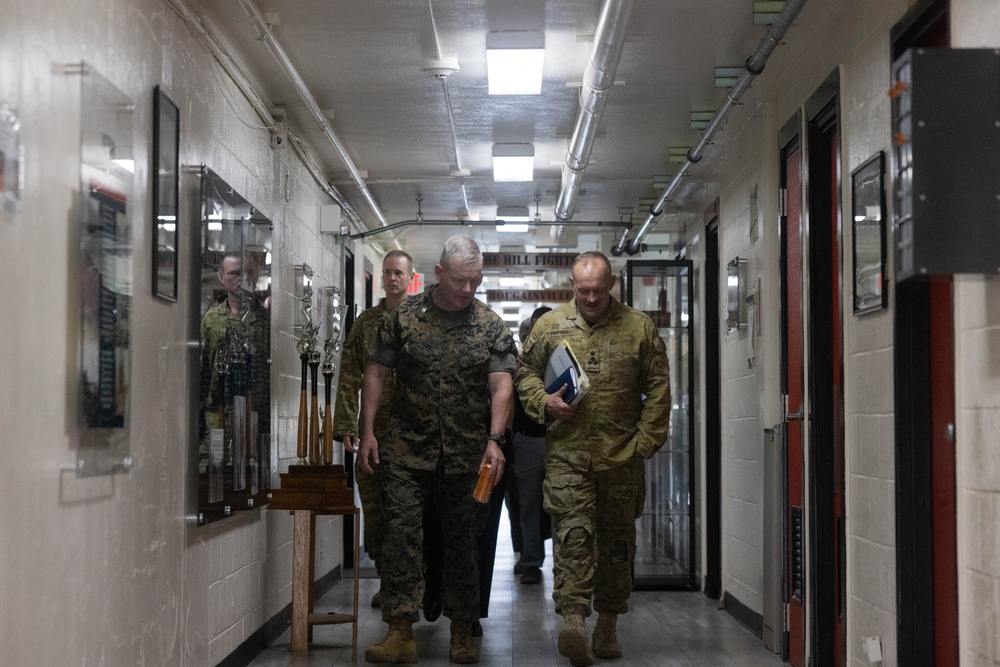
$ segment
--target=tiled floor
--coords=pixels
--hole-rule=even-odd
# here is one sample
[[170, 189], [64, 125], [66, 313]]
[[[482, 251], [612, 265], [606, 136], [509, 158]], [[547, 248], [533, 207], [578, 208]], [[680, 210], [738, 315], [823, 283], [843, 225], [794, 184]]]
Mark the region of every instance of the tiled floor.
[[[630, 599], [630, 612], [619, 619], [619, 637], [624, 649], [623, 659], [594, 663], [626, 667], [756, 667], [782, 664], [779, 656], [764, 648], [760, 640], [725, 612], [716, 610], [716, 604], [699, 592], [635, 592]], [[555, 614], [552, 600], [551, 553], [547, 556], [542, 585], [522, 586], [512, 572], [514, 560], [507, 531], [501, 530], [490, 605], [490, 616], [482, 621], [481, 667], [541, 667], [569, 665], [569, 661], [557, 653], [556, 642], [563, 620]], [[383, 638], [386, 629], [379, 612], [367, 605], [378, 586], [378, 579], [362, 577], [360, 593], [361, 606], [357, 648], [350, 647], [351, 626], [314, 626], [314, 641], [308, 653], [294, 655], [290, 650], [290, 631], [286, 632], [251, 663], [251, 667], [317, 667], [366, 665], [363, 649]], [[448, 666], [449, 622], [443, 616], [432, 624], [422, 620], [414, 626], [420, 665], [426, 667]], [[349, 576], [316, 603], [315, 611], [351, 611], [352, 580]], [[591, 616], [587, 625], [592, 632], [595, 617]], [[506, 526], [506, 515], [500, 525]]]

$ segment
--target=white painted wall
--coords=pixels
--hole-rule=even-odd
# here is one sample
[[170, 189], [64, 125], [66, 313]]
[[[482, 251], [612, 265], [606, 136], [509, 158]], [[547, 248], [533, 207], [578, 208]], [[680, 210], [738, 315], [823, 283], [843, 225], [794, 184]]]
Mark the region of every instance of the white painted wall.
[[[1000, 666], [1000, 506], [1000, 349], [1000, 283], [996, 277], [968, 277], [959, 277], [954, 284], [956, 365], [956, 449], [957, 463], [959, 611], [961, 665]], [[983, 48], [1000, 48], [1000, 4], [989, 0], [952, 0], [952, 43], [954, 47]]]
[[[850, 171], [879, 151], [889, 151], [889, 32], [911, 3], [855, 0], [841, 3], [808, 3], [716, 143], [722, 148], [696, 175], [712, 183], [705, 198], [689, 207], [696, 212], [716, 193], [720, 196], [723, 265], [734, 256], [747, 256], [749, 280], [762, 276], [763, 323], [778, 322], [775, 193], [778, 176], [776, 132], [836, 66], [841, 68], [842, 189], [850, 182]], [[846, 428], [848, 571], [848, 660], [853, 667], [869, 664], [860, 647], [863, 637], [881, 636], [885, 665], [896, 665], [896, 623], [892, 308], [892, 298], [887, 311], [853, 318], [850, 281], [843, 285]], [[995, 277], [958, 277], [955, 286], [960, 634], [962, 664], [1000, 665], [1000, 471], [996, 435], [1000, 430], [1000, 316], [1000, 284]], [[765, 348], [755, 368], [747, 368], [745, 335], [724, 343], [724, 587], [753, 609], [760, 611], [759, 585], [763, 566], [760, 544], [760, 432], [777, 415], [777, 349]], [[1000, 47], [1000, 7], [991, 0], [955, 0], [952, 4], [952, 40], [955, 47]], [[761, 194], [761, 241], [749, 244], [748, 192], [758, 182]], [[844, 225], [842, 276], [852, 275], [850, 225]], [[841, 210], [850, 211], [850, 192], [841, 194]], [[891, 252], [887, 274], [893, 275]]]
[[[0, 633], [5, 665], [205, 665], [217, 663], [290, 601], [291, 531], [287, 513], [254, 510], [200, 529], [186, 522], [188, 402], [187, 337], [191, 322], [187, 307], [151, 298], [148, 148], [151, 141], [152, 89], [160, 83], [181, 109], [181, 162], [186, 165], [207, 164], [274, 221], [274, 436], [284, 463], [293, 456], [299, 380], [292, 328], [293, 305], [288, 295], [293, 266], [305, 261], [315, 268], [317, 286], [339, 281], [341, 250], [318, 232], [318, 205], [328, 202], [293, 155], [271, 150], [267, 132], [243, 123], [254, 114], [179, 17], [161, 0], [55, 0], [43, 3], [3, 0], [0, 27], [0, 100], [15, 106], [21, 118], [26, 170], [23, 203], [17, 215], [0, 218], [0, 263], [5, 287], [0, 297], [0, 486], [6, 507], [0, 523]], [[59, 466], [74, 461], [76, 292], [70, 268], [76, 256], [72, 234], [79, 186], [80, 77], [54, 73], [53, 66], [86, 61], [136, 102], [136, 184], [130, 208], [135, 234], [131, 450], [134, 465], [130, 473], [79, 480]], [[326, 518], [317, 529], [317, 577], [342, 563], [340, 518]], [[194, 249], [196, 179], [184, 178], [181, 195], [189, 216], [182, 222], [182, 248]], [[187, 295], [193, 254], [181, 253], [179, 292]]]
[[[779, 331], [780, 283], [777, 192], [779, 183], [778, 132], [833, 71], [840, 68], [842, 184], [849, 183], [850, 171], [879, 150], [888, 150], [890, 115], [888, 88], [890, 28], [907, 10], [906, 1], [808, 3], [715, 142], [715, 153], [694, 171], [696, 177], [710, 183], [705, 199], [689, 207], [701, 211], [713, 195], [720, 198], [722, 267], [735, 256], [747, 257], [747, 281], [754, 287], [760, 278], [759, 302], [764, 339], [755, 342], [756, 361], [752, 367], [747, 364], [747, 333], [732, 337], [723, 344], [724, 493], [723, 514], [723, 587], [756, 612], [763, 612], [762, 582], [766, 556], [763, 548], [765, 429], [781, 420]], [[848, 580], [848, 657], [851, 665], [869, 664], [860, 649], [860, 638], [881, 635], [886, 665], [895, 665], [894, 443], [892, 405], [892, 302], [889, 310], [859, 318], [852, 317], [852, 296], [849, 281], [842, 286], [846, 388]], [[760, 233], [756, 244], [750, 241], [749, 196], [755, 184], [760, 194]], [[849, 224], [842, 240], [843, 276], [851, 276]], [[849, 194], [841, 196], [841, 211], [850, 210]]]

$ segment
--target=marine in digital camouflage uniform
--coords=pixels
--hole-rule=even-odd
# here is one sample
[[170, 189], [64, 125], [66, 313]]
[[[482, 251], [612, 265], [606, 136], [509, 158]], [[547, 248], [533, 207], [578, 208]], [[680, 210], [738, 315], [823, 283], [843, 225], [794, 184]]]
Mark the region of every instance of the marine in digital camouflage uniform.
[[[343, 441], [360, 433], [357, 422], [360, 391], [363, 373], [374, 349], [377, 330], [381, 322], [389, 312], [386, 308], [384, 298], [377, 305], [364, 311], [356, 320], [345, 343], [341, 362], [336, 401], [333, 417], [333, 439]], [[357, 465], [355, 478], [363, 510], [366, 550], [375, 563], [377, 572], [381, 575], [382, 544], [387, 530], [382, 505], [382, 477], [381, 466], [376, 465], [373, 473], [364, 472]], [[389, 376], [376, 414], [375, 431], [377, 439], [384, 433], [388, 419], [390, 398], [393, 392], [394, 376]]]
[[[482, 279], [482, 257], [473, 239], [455, 236], [446, 243], [440, 264], [434, 268], [439, 282], [430, 291], [403, 301], [382, 323], [372, 360], [366, 369], [362, 394], [362, 438], [358, 463], [364, 467], [372, 460], [383, 463], [385, 512], [390, 526], [383, 550], [383, 619], [390, 624], [386, 639], [365, 651], [368, 662], [411, 662], [417, 660], [411, 625], [418, 617], [423, 589], [421, 567], [423, 500], [432, 496], [440, 512], [445, 545], [443, 602], [445, 615], [452, 620], [451, 660], [462, 663], [478, 661], [478, 649], [471, 638], [471, 627], [479, 618], [479, 587], [475, 548], [477, 503], [471, 497], [481, 465], [490, 464], [492, 485], [503, 475], [504, 459], [499, 447], [510, 410], [516, 353], [511, 332], [503, 320], [473, 296]], [[373, 403], [392, 368], [397, 376], [387, 431], [380, 441], [373, 436]]]
[[[333, 417], [333, 437], [343, 442], [350, 453], [356, 452], [360, 432], [358, 422], [359, 402], [363, 373], [375, 348], [377, 331], [382, 321], [407, 295], [407, 289], [413, 277], [412, 258], [403, 251], [393, 250], [383, 259], [382, 282], [387, 296], [358, 316], [345, 342], [341, 359], [337, 393]], [[376, 465], [370, 474], [357, 465], [355, 477], [363, 511], [366, 550], [375, 563], [376, 569], [381, 577], [382, 547], [387, 529], [382, 500], [382, 466]], [[375, 418], [374, 430], [376, 438], [382, 438], [388, 422], [390, 401], [394, 390], [395, 377], [391, 374], [386, 381]], [[373, 606], [380, 606], [380, 592], [373, 597]]]
[[[616, 616], [627, 612], [636, 539], [635, 520], [640, 516], [645, 499], [645, 461], [664, 444], [668, 431], [670, 404], [669, 368], [665, 345], [650, 317], [611, 298], [614, 277], [607, 258], [599, 253], [585, 253], [576, 259], [573, 271], [574, 299], [541, 317], [525, 343], [516, 380], [518, 393], [527, 414], [538, 422], [563, 421], [546, 435], [545, 507], [553, 519], [556, 536], [553, 597], [557, 612], [566, 617], [566, 627], [560, 635], [559, 650], [577, 666], [592, 664], [584, 620], [594, 608], [600, 616], [594, 635], [594, 653], [607, 659], [622, 656], [615, 632]], [[545, 394], [544, 370], [552, 352], [565, 339], [590, 380], [590, 390], [576, 406], [567, 406], [561, 399], [562, 393]]]

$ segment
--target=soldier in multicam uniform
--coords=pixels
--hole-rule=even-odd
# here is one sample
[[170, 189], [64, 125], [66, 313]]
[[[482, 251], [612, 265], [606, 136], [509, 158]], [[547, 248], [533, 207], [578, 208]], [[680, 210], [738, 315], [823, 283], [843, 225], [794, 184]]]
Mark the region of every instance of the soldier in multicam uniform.
[[[203, 343], [201, 366], [201, 432], [203, 441], [200, 466], [203, 472], [208, 459], [206, 435], [211, 429], [220, 427], [219, 411], [231, 407], [232, 396], [251, 390], [252, 409], [258, 414], [258, 433], [268, 433], [270, 429], [270, 320], [267, 300], [254, 293], [254, 267], [249, 265], [244, 273], [243, 257], [238, 253], [229, 253], [223, 257], [218, 276], [227, 296], [207, 310], [201, 321], [201, 336]], [[228, 349], [232, 349], [233, 337], [237, 335], [242, 325], [246, 325], [246, 331], [241, 334], [249, 345], [246, 356], [239, 354], [232, 359], [226, 375], [220, 374], [216, 366], [220, 355]], [[228, 411], [226, 423], [231, 424]]]
[[[512, 334], [502, 319], [473, 297], [482, 280], [483, 256], [473, 239], [458, 235], [447, 240], [435, 273], [439, 283], [425, 293], [403, 301], [380, 326], [375, 352], [365, 371], [362, 390], [359, 465], [369, 471], [371, 461], [383, 463], [385, 514], [390, 525], [383, 551], [383, 585], [382, 618], [390, 625], [385, 639], [365, 650], [367, 662], [412, 663], [418, 659], [411, 625], [418, 617], [422, 592], [421, 560], [423, 500], [433, 496], [440, 512], [445, 545], [443, 602], [446, 615], [451, 619], [451, 661], [461, 664], [479, 662], [479, 649], [472, 639], [472, 627], [479, 617], [479, 587], [476, 557], [476, 503], [471, 496], [481, 467], [490, 466], [490, 482], [494, 487], [503, 474], [505, 460], [500, 448], [511, 405], [516, 355]], [[384, 383], [394, 368], [397, 377], [387, 431], [380, 441], [374, 435], [375, 412]]]
[[[345, 343], [341, 360], [335, 409], [333, 416], [333, 437], [343, 442], [348, 452], [356, 453], [359, 442], [358, 414], [363, 372], [375, 348], [375, 340], [379, 325], [394, 308], [406, 298], [408, 287], [414, 275], [412, 258], [402, 250], [392, 250], [383, 259], [382, 283], [386, 296], [375, 306], [366, 310], [357, 318]], [[381, 466], [375, 465], [372, 473], [366, 472], [357, 465], [355, 477], [363, 511], [366, 549], [381, 577], [382, 547], [387, 528], [382, 502], [382, 479]], [[394, 376], [390, 375], [387, 379], [375, 418], [375, 435], [379, 440], [385, 432], [389, 416], [389, 404], [393, 392]], [[372, 597], [372, 607], [380, 607], [381, 595], [381, 590]]]
[[[545, 507], [553, 519], [556, 536], [553, 599], [565, 622], [558, 639], [558, 649], [576, 667], [592, 665], [594, 654], [607, 660], [623, 655], [616, 633], [617, 614], [627, 613], [636, 538], [635, 524], [645, 500], [645, 460], [662, 446], [668, 431], [670, 404], [669, 369], [665, 346], [651, 318], [610, 298], [615, 279], [608, 258], [597, 251], [579, 254], [573, 266], [574, 299], [540, 318], [527, 340], [516, 379], [519, 396], [528, 415], [538, 421], [563, 421], [546, 435]], [[549, 356], [563, 339], [568, 342], [591, 382], [589, 391], [577, 405], [568, 405], [562, 399], [566, 387], [547, 395], [543, 379]], [[591, 614], [591, 601], [599, 616], [593, 636], [593, 653], [588, 640], [585, 618]]]

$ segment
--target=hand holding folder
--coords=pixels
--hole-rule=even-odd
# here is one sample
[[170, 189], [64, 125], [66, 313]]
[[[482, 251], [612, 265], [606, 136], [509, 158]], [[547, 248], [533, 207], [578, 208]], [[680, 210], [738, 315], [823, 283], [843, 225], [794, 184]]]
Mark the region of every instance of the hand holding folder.
[[[567, 404], [574, 405], [580, 402], [589, 388], [590, 382], [586, 374], [576, 358], [567, 341], [562, 340], [551, 355], [545, 369], [544, 380], [546, 393], [551, 395], [557, 392], [566, 384], [566, 390], [561, 398]], [[555, 420], [549, 425], [548, 430], [552, 430], [560, 424], [562, 420]]]

